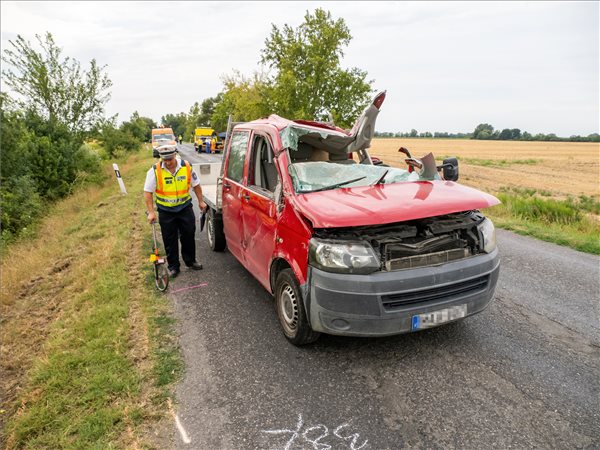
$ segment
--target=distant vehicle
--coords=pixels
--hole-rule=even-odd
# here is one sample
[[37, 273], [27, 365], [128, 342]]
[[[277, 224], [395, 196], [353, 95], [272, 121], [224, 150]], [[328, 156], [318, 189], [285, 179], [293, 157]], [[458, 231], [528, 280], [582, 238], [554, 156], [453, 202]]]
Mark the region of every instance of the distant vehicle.
[[197, 152], [201, 152], [204, 147], [206, 139], [212, 139], [217, 136], [217, 134], [214, 129], [207, 127], [200, 127], [195, 129], [194, 136], [194, 147]]
[[216, 146], [216, 150], [222, 150], [224, 149], [224, 145], [227, 133], [225, 132], [220, 132], [222, 133], [218, 133], [217, 137]]
[[157, 148], [163, 145], [177, 145], [176, 139], [172, 129], [163, 127], [159, 128], [152, 129], [152, 141], [153, 157], [158, 158], [160, 157]]
[[[300, 120], [291, 121], [275, 115], [234, 126], [227, 138], [222, 163], [196, 164], [203, 189], [204, 200], [209, 207], [207, 214], [208, 243], [213, 251], [228, 250], [274, 297], [278, 318], [285, 337], [296, 346], [313, 342], [321, 333], [355, 336], [383, 336], [417, 331], [461, 319], [483, 311], [492, 300], [498, 278], [500, 262], [493, 224], [479, 210], [499, 203], [498, 199], [481, 191], [458, 184], [458, 160], [448, 157], [438, 166], [431, 152], [418, 160], [401, 146], [409, 170], [377, 164], [368, 152], [378, 113], [385, 96], [383, 92], [377, 95], [349, 133], [328, 123]], [[356, 152], [358, 162], [348, 157]]]

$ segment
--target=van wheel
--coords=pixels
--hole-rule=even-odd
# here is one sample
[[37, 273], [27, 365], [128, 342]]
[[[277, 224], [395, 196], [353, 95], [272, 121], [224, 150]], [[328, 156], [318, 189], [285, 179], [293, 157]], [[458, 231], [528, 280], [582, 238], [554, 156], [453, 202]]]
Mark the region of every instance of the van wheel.
[[279, 321], [285, 336], [292, 344], [299, 346], [311, 343], [317, 340], [321, 333], [312, 330], [308, 322], [303, 302], [298, 283], [291, 269], [285, 269], [278, 275], [275, 286], [275, 301]]
[[226, 241], [223, 228], [223, 224], [222, 217], [218, 217], [213, 209], [209, 209], [207, 219], [206, 228], [207, 226], [207, 236], [210, 248], [216, 252], [220, 252], [224, 250], [226, 246]]

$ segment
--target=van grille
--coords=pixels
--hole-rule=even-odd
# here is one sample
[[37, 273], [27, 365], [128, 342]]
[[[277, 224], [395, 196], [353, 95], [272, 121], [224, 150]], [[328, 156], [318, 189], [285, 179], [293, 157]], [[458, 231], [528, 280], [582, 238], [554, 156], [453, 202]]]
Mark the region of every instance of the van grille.
[[384, 309], [389, 311], [399, 309], [406, 306], [421, 303], [427, 303], [442, 299], [447, 299], [455, 296], [472, 294], [478, 291], [483, 291], [488, 288], [489, 279], [489, 275], [485, 275], [477, 278], [448, 285], [416, 291], [400, 293], [382, 296], [382, 301]]

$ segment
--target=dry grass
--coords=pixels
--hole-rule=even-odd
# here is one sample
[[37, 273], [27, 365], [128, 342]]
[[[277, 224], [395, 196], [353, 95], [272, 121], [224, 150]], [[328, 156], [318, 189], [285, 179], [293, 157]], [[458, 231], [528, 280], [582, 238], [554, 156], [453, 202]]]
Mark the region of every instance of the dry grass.
[[[402, 146], [407, 148], [418, 158], [431, 151], [439, 161], [442, 156], [458, 156], [460, 163], [460, 182], [488, 192], [494, 193], [506, 188], [523, 188], [549, 191], [552, 197], [559, 198], [584, 195], [598, 199], [600, 195], [599, 188], [600, 143], [502, 141], [490, 141], [447, 139], [375, 139], [370, 150], [371, 155], [379, 157], [390, 165], [405, 168], [403, 155], [396, 150]], [[497, 166], [485, 163], [497, 161]]]
[[[76, 446], [92, 438], [77, 428], [81, 420], [96, 421], [92, 413], [82, 415], [81, 406], [69, 391], [72, 386], [88, 386], [85, 376], [96, 369], [94, 351], [88, 340], [90, 333], [116, 333], [108, 345], [102, 345], [103, 357], [114, 360], [115, 380], [129, 379], [126, 388], [115, 387], [113, 405], [106, 405], [101, 394], [85, 393], [91, 403], [82, 406], [123, 417], [124, 427], [107, 427], [102, 441], [129, 448], [147, 445], [151, 438], [146, 426], [155, 426], [165, 408], [156, 407], [165, 402], [166, 388], [157, 384], [157, 370], [165, 370], [154, 354], [159, 350], [176, 362], [177, 357], [170, 342], [164, 344], [155, 321], [162, 320], [169, 308], [162, 297], [155, 294], [149, 276], [151, 271], [147, 259], [150, 233], [145, 224], [143, 200], [139, 194], [146, 170], [152, 162], [146, 151], [131, 157], [127, 163], [119, 164], [131, 195], [121, 196], [111, 168], [105, 168], [110, 178], [103, 186], [86, 189], [55, 205], [39, 226], [38, 237], [19, 242], [9, 247], [1, 262], [0, 327], [0, 388], [2, 408], [0, 423], [7, 448], [50, 443], [69, 442]], [[65, 372], [60, 365], [75, 353], [81, 362], [89, 358], [90, 370]], [[119, 321], [109, 323], [114, 329], [94, 320], [103, 318], [105, 305], [114, 305], [121, 315]], [[46, 384], [40, 374], [66, 378], [62, 388], [56, 383]], [[64, 403], [68, 411], [52, 417], [60, 401]], [[96, 428], [101, 427], [106, 417], [98, 417]], [[69, 424], [70, 432], [63, 428], [61, 424]], [[169, 361], [168, 370], [172, 370], [173, 362]], [[117, 389], [126, 389], [126, 396]]]

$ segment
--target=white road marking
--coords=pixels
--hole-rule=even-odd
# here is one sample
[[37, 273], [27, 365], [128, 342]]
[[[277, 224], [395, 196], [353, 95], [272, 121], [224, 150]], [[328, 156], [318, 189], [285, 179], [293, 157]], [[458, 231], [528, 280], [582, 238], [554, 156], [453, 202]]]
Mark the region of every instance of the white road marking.
[[168, 407], [175, 420], [175, 423], [178, 430], [180, 434], [182, 441], [186, 444], [190, 444], [191, 440], [188, 435], [180, 420], [178, 416], [175, 412], [172, 406], [171, 399], [168, 399]]

